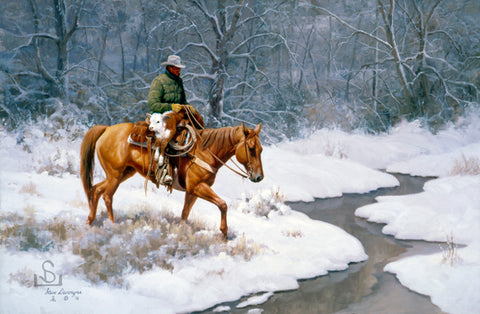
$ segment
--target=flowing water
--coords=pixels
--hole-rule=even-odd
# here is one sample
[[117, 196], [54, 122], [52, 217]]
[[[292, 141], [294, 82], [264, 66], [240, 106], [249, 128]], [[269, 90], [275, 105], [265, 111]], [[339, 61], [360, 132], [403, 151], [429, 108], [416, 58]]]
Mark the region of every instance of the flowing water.
[[[382, 195], [401, 195], [421, 192], [424, 184], [429, 178], [415, 177], [404, 175], [396, 175], [400, 183], [400, 187], [383, 189], [364, 194], [347, 194], [339, 198], [319, 199], [313, 202], [306, 203], [302, 202], [290, 203], [292, 209], [303, 212], [313, 219], [321, 220], [338, 226], [359, 239], [363, 245], [369, 260], [361, 263], [351, 264], [347, 270], [336, 272], [331, 272], [326, 276], [300, 281], [298, 289], [290, 291], [277, 292], [265, 303], [240, 309], [235, 306], [249, 297], [235, 302], [221, 304], [230, 306], [232, 313], [245, 313], [250, 309], [261, 309], [265, 313], [416, 313], [443, 313], [440, 309], [431, 303], [430, 298], [411, 291], [401, 285], [394, 275], [382, 271], [385, 265], [401, 257], [419, 253], [423, 254], [434, 253], [440, 250], [438, 244], [421, 241], [401, 241], [385, 235], [381, 231], [383, 225], [368, 222], [364, 219], [353, 216], [355, 209], [361, 206], [375, 202], [375, 197]], [[211, 312], [214, 307], [205, 312]]]

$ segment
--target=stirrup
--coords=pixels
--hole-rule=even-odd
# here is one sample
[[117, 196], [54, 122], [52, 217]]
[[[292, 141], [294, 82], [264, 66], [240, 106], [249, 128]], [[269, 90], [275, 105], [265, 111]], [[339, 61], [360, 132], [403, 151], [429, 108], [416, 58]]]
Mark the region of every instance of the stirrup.
[[173, 184], [173, 178], [168, 174], [168, 170], [166, 168], [164, 169], [163, 170], [160, 179], [160, 184], [169, 186]]
[[166, 175], [162, 180], [161, 184], [163, 185], [167, 185], [169, 186], [173, 184], [173, 179], [170, 175]]

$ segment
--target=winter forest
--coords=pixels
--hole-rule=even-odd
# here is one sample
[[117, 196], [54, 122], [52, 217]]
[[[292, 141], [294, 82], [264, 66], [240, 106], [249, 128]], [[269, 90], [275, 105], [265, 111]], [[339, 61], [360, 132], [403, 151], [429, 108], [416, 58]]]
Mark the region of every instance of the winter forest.
[[146, 104], [150, 82], [164, 69], [159, 65], [171, 54], [180, 55], [187, 66], [182, 75], [187, 93], [187, 100], [204, 115], [208, 126], [214, 127], [245, 122], [250, 126], [263, 122], [266, 141], [271, 143], [300, 136], [306, 131], [334, 125], [346, 130], [361, 128], [374, 133], [387, 131], [403, 119], [410, 120], [419, 119], [434, 132], [448, 121], [453, 121], [469, 107], [478, 106], [480, 82], [480, 2], [472, 0], [432, 0], [426, 1], [404, 0], [341, 0], [282, 1], [126, 0], [107, 1], [85, 0], [31, 0], [3, 1], [0, 5], [0, 118], [7, 129], [20, 129], [23, 121], [37, 122], [48, 118], [54, 128], [75, 125], [111, 124], [142, 119], [148, 110]]

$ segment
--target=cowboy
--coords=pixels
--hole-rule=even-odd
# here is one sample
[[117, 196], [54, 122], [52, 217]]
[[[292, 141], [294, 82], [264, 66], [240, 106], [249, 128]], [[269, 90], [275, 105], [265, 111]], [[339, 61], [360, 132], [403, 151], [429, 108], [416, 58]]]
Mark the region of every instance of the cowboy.
[[[181, 63], [181, 58], [176, 55], [169, 55], [167, 61], [161, 63], [161, 65], [166, 67], [165, 73], [158, 76], [152, 81], [148, 97], [148, 106], [152, 113], [167, 113], [171, 111], [178, 114], [184, 108], [191, 116], [196, 117], [195, 121], [200, 121], [200, 126], [203, 127], [203, 120], [199, 114], [191, 105], [187, 104], [183, 82], [180, 76], [181, 69], [185, 68], [185, 65]], [[173, 183], [173, 179], [170, 175], [171, 171], [168, 161], [164, 165], [160, 165], [162, 169], [162, 173], [160, 177], [160, 183], [169, 186]], [[172, 128], [170, 138], [167, 140], [170, 140], [176, 132], [176, 125], [169, 126]], [[165, 147], [162, 147], [161, 151], [164, 152]], [[177, 116], [172, 114], [172, 118]]]
[[151, 85], [148, 97], [148, 106], [152, 113], [163, 113], [169, 111], [179, 112], [182, 108], [182, 105], [188, 106], [192, 113], [196, 110], [191, 106], [187, 104], [183, 82], [180, 76], [181, 69], [185, 68], [185, 65], [181, 63], [181, 58], [176, 55], [169, 55], [167, 61], [161, 63], [161, 65], [166, 67], [166, 71], [154, 79]]

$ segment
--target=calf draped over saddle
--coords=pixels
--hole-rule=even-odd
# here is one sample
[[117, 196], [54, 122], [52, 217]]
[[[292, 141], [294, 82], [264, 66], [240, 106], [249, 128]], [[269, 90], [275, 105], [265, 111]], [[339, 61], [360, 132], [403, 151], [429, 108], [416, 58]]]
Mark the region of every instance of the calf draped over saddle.
[[[148, 168], [145, 184], [145, 192], [148, 180], [151, 180], [158, 188], [160, 184], [165, 185], [170, 192], [172, 191], [173, 180], [171, 177], [172, 169], [169, 161], [169, 157], [175, 157], [188, 154], [193, 147], [196, 141], [196, 135], [195, 131], [188, 121], [174, 114], [155, 115], [147, 115], [147, 120], [137, 122], [134, 126], [128, 138], [128, 143], [134, 145], [141, 147], [142, 155], [146, 149], [148, 164], [145, 164], [145, 160], [142, 156], [144, 170]], [[160, 123], [160, 129], [155, 123]]]
[[[148, 179], [155, 183], [158, 188], [162, 179], [162, 175], [165, 176], [167, 171], [166, 167], [168, 166], [168, 160], [166, 160], [161, 164], [154, 158], [155, 152], [158, 148], [156, 144], [156, 136], [155, 132], [149, 129], [149, 124], [145, 121], [138, 121], [134, 126], [128, 138], [128, 143], [141, 147], [142, 159], [144, 163], [143, 166], [144, 169], [148, 169], [144, 186], [146, 194], [147, 189], [147, 185]], [[148, 164], [149, 165], [145, 164], [145, 160], [143, 157], [144, 149], [146, 149]], [[171, 188], [168, 189], [171, 191]]]

